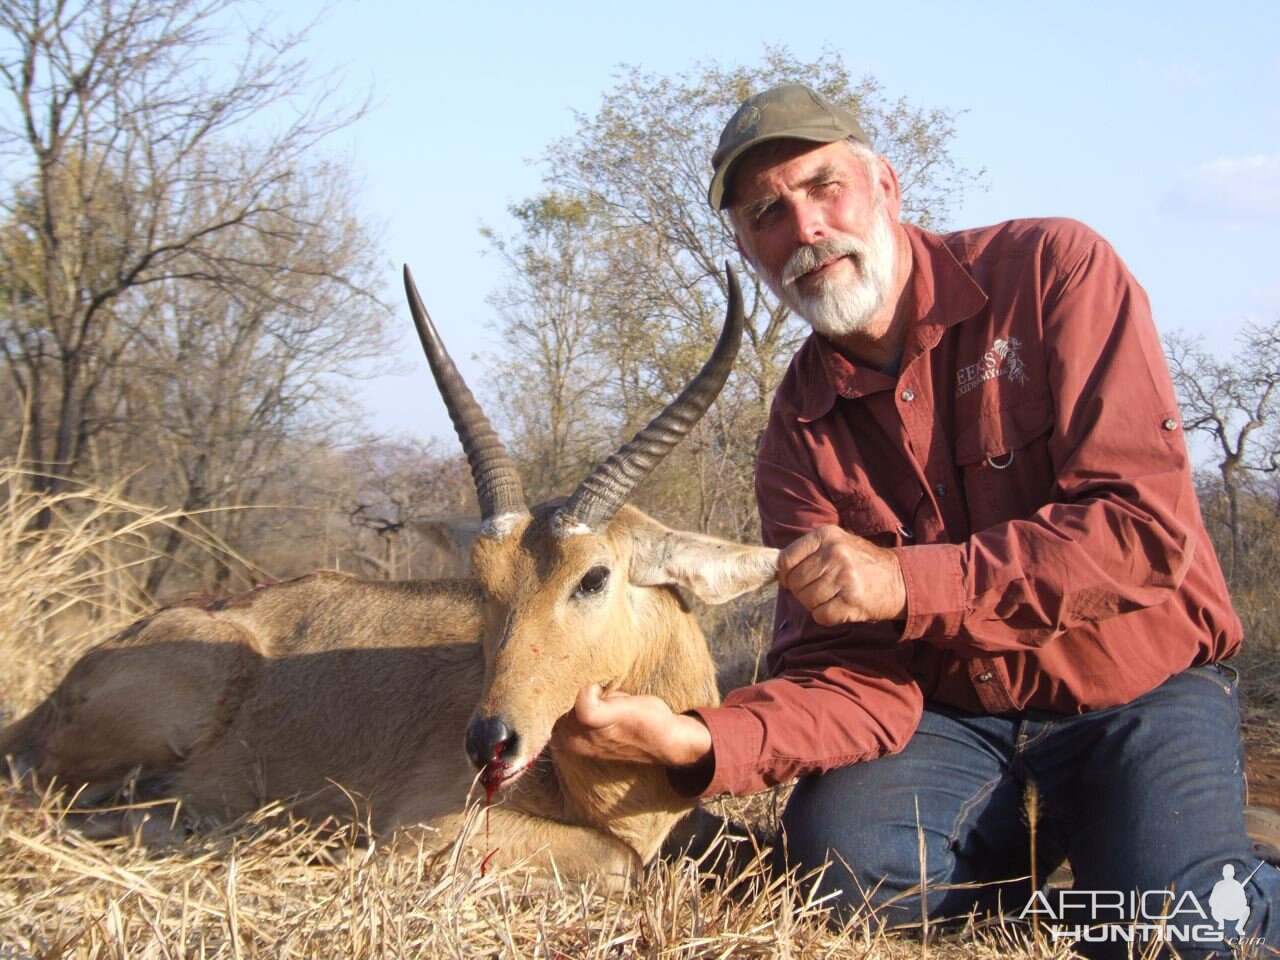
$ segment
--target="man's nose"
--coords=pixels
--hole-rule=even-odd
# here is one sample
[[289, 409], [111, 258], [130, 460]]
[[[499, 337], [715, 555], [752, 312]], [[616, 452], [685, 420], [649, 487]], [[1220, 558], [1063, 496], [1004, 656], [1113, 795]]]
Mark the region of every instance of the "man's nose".
[[828, 232], [825, 222], [825, 218], [819, 205], [811, 202], [802, 202], [795, 205], [793, 209], [793, 219], [797, 242], [803, 245], [808, 245], [825, 238]]

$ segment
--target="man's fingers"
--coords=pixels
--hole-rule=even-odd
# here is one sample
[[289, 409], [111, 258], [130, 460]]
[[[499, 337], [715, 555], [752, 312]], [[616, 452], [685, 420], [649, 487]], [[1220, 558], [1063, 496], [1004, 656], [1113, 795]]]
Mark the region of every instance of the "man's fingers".
[[788, 576], [780, 581], [785, 588], [797, 595], [807, 589], [820, 587], [824, 584], [828, 584], [827, 590], [838, 589], [839, 581], [845, 571], [839, 564], [838, 558], [827, 549], [809, 555], [791, 570]]
[[574, 710], [559, 719], [553, 733], [553, 746], [581, 755], [632, 762], [686, 765], [699, 761], [711, 751], [710, 733], [701, 721], [674, 713], [665, 701], [650, 695], [631, 695], [594, 684], [580, 690], [575, 701]]
[[841, 586], [834, 578], [822, 577], [796, 588], [789, 588], [793, 594], [806, 608], [812, 611], [838, 597], [841, 592]]
[[580, 724], [591, 729], [601, 729], [624, 720], [630, 715], [634, 715], [640, 708], [640, 698], [615, 689], [607, 689], [598, 683], [592, 683], [580, 690], [575, 702], [574, 715]]
[[837, 527], [824, 526], [806, 534], [785, 548], [779, 556], [778, 563], [779, 582], [786, 586], [793, 583], [802, 586], [836, 565], [845, 561], [840, 559], [848, 554], [848, 545], [853, 535]]
[[860, 611], [848, 604], [841, 595], [837, 594], [827, 601], [809, 608], [811, 615], [816, 623], [823, 626], [833, 626], [861, 619]]
[[585, 726], [594, 728], [606, 725], [610, 722], [610, 711], [603, 701], [601, 685], [593, 683], [582, 688], [579, 692], [575, 701], [574, 714], [577, 720]]
[[824, 542], [822, 532], [825, 528], [818, 529], [805, 534], [790, 544], [780, 552], [777, 562], [778, 573], [780, 581], [786, 579], [794, 570], [798, 566], [820, 548]]

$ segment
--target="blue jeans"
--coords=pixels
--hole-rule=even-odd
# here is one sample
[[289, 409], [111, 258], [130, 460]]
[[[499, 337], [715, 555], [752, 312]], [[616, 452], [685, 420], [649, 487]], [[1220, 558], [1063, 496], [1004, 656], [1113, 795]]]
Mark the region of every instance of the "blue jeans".
[[[1003, 716], [974, 715], [929, 702], [917, 731], [901, 753], [802, 779], [782, 816], [788, 861], [806, 871], [832, 859], [820, 886], [849, 911], [870, 909], [890, 927], [921, 923], [923, 905], [931, 920], [963, 917], [974, 911], [1037, 916], [1046, 932], [1068, 937], [1084, 928], [1106, 942], [1082, 942], [1078, 948], [1094, 956], [1123, 956], [1129, 948], [1107, 924], [1147, 923], [1164, 912], [1177, 949], [1185, 956], [1231, 953], [1229, 945], [1206, 934], [1209, 927], [1235, 937], [1240, 903], [1247, 898], [1246, 934], [1280, 949], [1280, 870], [1256, 859], [1245, 830], [1243, 756], [1235, 673], [1229, 666], [1189, 669], [1127, 705], [1071, 717], [1035, 711]], [[1065, 855], [1074, 874], [1073, 892], [1033, 891], [1025, 799], [1028, 783], [1038, 790], [1037, 887]], [[1228, 863], [1247, 897], [1214, 893]], [[925, 895], [921, 897], [921, 836], [924, 849]]]

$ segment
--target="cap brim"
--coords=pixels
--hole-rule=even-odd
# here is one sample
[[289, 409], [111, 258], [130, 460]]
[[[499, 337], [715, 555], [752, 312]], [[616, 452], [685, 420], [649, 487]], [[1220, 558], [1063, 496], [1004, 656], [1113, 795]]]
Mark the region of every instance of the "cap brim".
[[820, 143], [829, 143], [844, 139], [855, 134], [829, 127], [815, 128], [791, 129], [783, 132], [760, 136], [740, 145], [730, 152], [713, 176], [708, 193], [708, 202], [715, 209], [722, 210], [727, 183], [735, 165], [747, 152], [766, 142], [789, 139]]

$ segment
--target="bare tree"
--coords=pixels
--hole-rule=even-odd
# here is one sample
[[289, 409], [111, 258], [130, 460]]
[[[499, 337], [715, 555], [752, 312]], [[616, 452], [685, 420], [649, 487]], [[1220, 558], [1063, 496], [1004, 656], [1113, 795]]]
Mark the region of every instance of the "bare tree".
[[[727, 68], [712, 64], [679, 76], [658, 76], [627, 67], [594, 114], [579, 114], [576, 132], [550, 145], [545, 157], [547, 188], [562, 206], [575, 202], [591, 213], [577, 254], [586, 260], [572, 273], [550, 279], [573, 287], [578, 312], [591, 318], [591, 339], [582, 349], [593, 361], [569, 372], [569, 390], [617, 435], [641, 426], [645, 413], [675, 393], [704, 359], [725, 301], [724, 263], [738, 258], [727, 221], [705, 203], [710, 158], [724, 121], [746, 95], [785, 80], [803, 80], [833, 100], [849, 105], [861, 118], [877, 146], [892, 159], [906, 189], [906, 217], [927, 227], [944, 222], [951, 203], [975, 177], [957, 166], [948, 152], [955, 114], [888, 100], [874, 80], [853, 81], [839, 55], [829, 53], [808, 64], [779, 49], [769, 49], [758, 65]], [[754, 535], [757, 529], [751, 479], [756, 443], [774, 390], [805, 331], [755, 278], [743, 275], [748, 313], [743, 347], [733, 377], [714, 408], [639, 495], [641, 502], [659, 501], [687, 525], [733, 535]], [[517, 352], [531, 323], [503, 309], [503, 342]], [[522, 243], [534, 243], [538, 224], [517, 218]], [[568, 301], [564, 294], [543, 296], [542, 303]], [[542, 365], [543, 379], [562, 375]], [[608, 445], [593, 437], [597, 454]]]
[[492, 360], [499, 404], [511, 426], [528, 496], [537, 500], [562, 492], [592, 465], [592, 453], [613, 440], [613, 412], [595, 408], [605, 376], [597, 332], [599, 302], [595, 294], [603, 264], [592, 205], [551, 191], [510, 208], [518, 229], [507, 238], [488, 228], [481, 230], [507, 269], [507, 284], [488, 298], [500, 315], [501, 354]]
[[348, 517], [354, 527], [374, 534], [381, 546], [380, 557], [358, 544], [349, 545], [346, 553], [385, 579], [457, 575], [467, 559], [457, 555], [456, 547], [438, 533], [441, 522], [475, 515], [477, 508], [474, 489], [465, 458], [455, 453], [443, 454], [431, 443], [370, 440], [358, 444], [347, 453], [348, 468], [356, 484], [348, 496]]
[[189, 305], [188, 284], [212, 291], [256, 315], [265, 304], [294, 321], [303, 316], [312, 294], [307, 284], [283, 281], [289, 275], [348, 288], [371, 325], [381, 321], [358, 264], [299, 255], [315, 245], [337, 247], [339, 234], [359, 227], [348, 215], [333, 224], [318, 216], [308, 190], [331, 171], [316, 156], [317, 143], [358, 116], [360, 109], [334, 109], [323, 85], [315, 96], [296, 49], [301, 36], [272, 37], [260, 28], [235, 37], [235, 0], [30, 0], [0, 3], [0, 143], [11, 193], [2, 201], [5, 221], [0, 246], [0, 357], [25, 413], [26, 454], [50, 491], [78, 470], [90, 436], [117, 417], [120, 398], [104, 390], [145, 331], [141, 319], [162, 316], [155, 303], [166, 290], [185, 302], [169, 301], [169, 315]]
[[1201, 340], [1178, 334], [1166, 335], [1165, 347], [1183, 415], [1185, 431], [1207, 438], [1221, 483], [1221, 494], [1226, 500], [1226, 521], [1230, 545], [1226, 575], [1231, 582], [1245, 569], [1246, 542], [1243, 501], [1257, 476], [1275, 472], [1280, 465], [1280, 319], [1269, 325], [1247, 324], [1237, 339], [1239, 350], [1230, 357], [1218, 358], [1206, 351]]
[[[136, 326], [126, 379], [111, 394], [128, 398], [128, 410], [120, 415], [127, 463], [152, 462], [151, 469], [136, 479], [160, 485], [152, 496], [189, 513], [256, 504], [272, 479], [295, 476], [306, 447], [327, 441], [346, 417], [344, 385], [334, 376], [387, 349], [379, 307], [333, 275], [368, 276], [377, 266], [373, 244], [350, 209], [346, 179], [333, 173], [314, 181], [296, 180], [277, 189], [300, 191], [301, 197], [281, 203], [307, 216], [295, 221], [295, 237], [272, 231], [225, 234], [217, 241], [245, 263], [288, 263], [289, 269], [244, 268], [246, 283], [229, 287], [170, 280], [142, 287], [140, 311], [121, 325]], [[180, 524], [172, 530], [149, 574], [146, 587], [155, 593], [187, 540]], [[203, 515], [201, 522], [225, 542], [238, 542], [247, 511], [225, 509]], [[145, 436], [148, 449], [138, 449], [137, 437]], [[214, 579], [222, 582], [230, 572], [223, 568]]]

